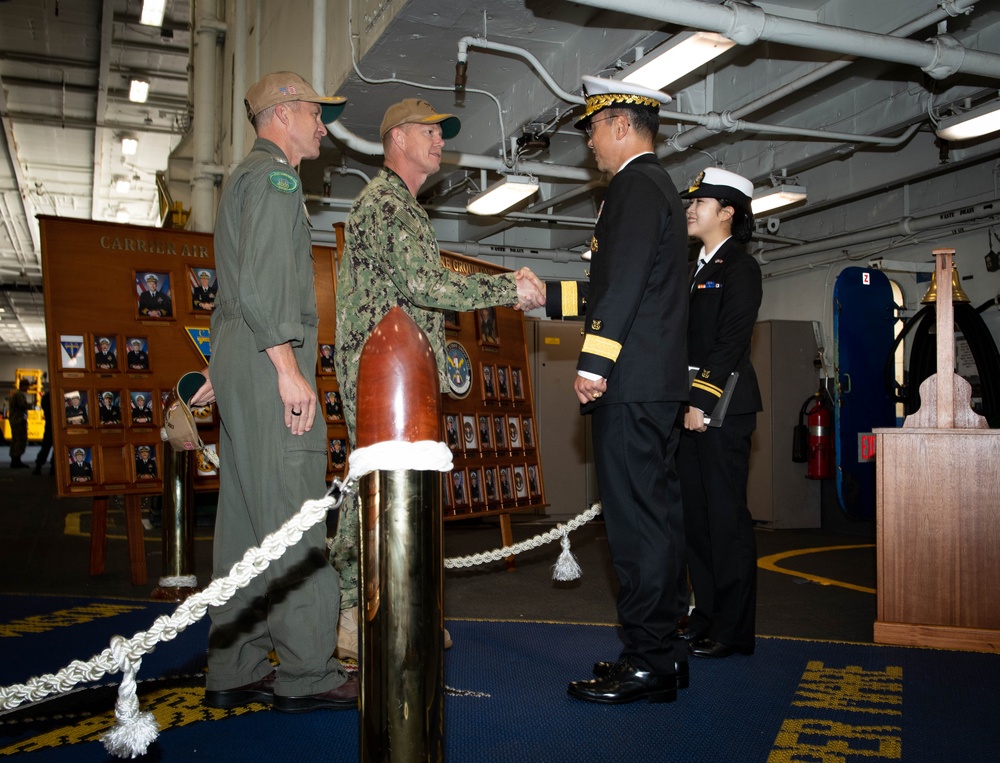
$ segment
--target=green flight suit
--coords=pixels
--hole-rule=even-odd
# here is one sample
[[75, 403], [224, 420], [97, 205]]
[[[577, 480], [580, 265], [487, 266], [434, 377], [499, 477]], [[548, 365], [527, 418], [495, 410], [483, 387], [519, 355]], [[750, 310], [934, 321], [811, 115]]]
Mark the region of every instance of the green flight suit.
[[[385, 168], [365, 188], [352, 206], [345, 227], [345, 245], [338, 273], [335, 366], [352, 449], [356, 445], [355, 430], [358, 362], [364, 345], [372, 331], [393, 306], [400, 306], [426, 335], [435, 353], [442, 392], [448, 390], [443, 309], [464, 311], [493, 306], [513, 306], [518, 300], [514, 273], [494, 275], [479, 273], [461, 275], [441, 265], [439, 247], [428, 216], [396, 173]], [[357, 605], [359, 524], [357, 504], [352, 498], [342, 504], [332, 553], [333, 562], [341, 576], [343, 609]]]
[[[220, 416], [220, 490], [215, 532], [213, 576], [223, 576], [244, 553], [298, 512], [305, 501], [322, 498], [325, 492], [325, 429], [321, 416], [305, 435], [293, 436], [284, 423], [284, 407], [278, 393], [277, 374], [265, 349], [290, 342], [303, 376], [314, 384], [317, 355], [317, 315], [310, 238], [299, 178], [279, 148], [269, 140], [259, 139], [231, 176], [221, 199], [214, 241], [219, 290], [211, 321], [211, 376]], [[221, 691], [256, 681], [271, 671], [267, 653], [273, 648], [280, 660], [274, 692], [280, 696], [302, 696], [327, 691], [345, 682], [347, 676], [334, 656], [339, 608], [339, 580], [326, 557], [326, 523], [317, 524], [228, 603], [211, 609], [207, 688]]]

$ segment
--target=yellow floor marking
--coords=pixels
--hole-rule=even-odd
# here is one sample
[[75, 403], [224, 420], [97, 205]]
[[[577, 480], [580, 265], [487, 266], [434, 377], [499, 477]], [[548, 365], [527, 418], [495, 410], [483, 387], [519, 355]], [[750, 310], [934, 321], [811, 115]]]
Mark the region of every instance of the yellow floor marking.
[[822, 585], [833, 585], [865, 593], [876, 594], [876, 589], [835, 580], [806, 573], [785, 569], [776, 564], [781, 560], [792, 557], [821, 552], [870, 548], [874, 548], [874, 544], [859, 544], [857, 545], [850, 545], [800, 549], [782, 552], [758, 559], [758, 567], [782, 574], [803, 578]]

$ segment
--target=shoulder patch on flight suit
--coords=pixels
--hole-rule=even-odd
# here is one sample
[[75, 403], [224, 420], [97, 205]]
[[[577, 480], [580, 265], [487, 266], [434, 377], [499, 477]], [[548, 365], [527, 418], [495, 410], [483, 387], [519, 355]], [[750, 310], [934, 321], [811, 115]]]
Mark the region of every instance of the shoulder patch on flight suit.
[[271, 185], [277, 190], [284, 193], [294, 193], [299, 187], [299, 183], [296, 177], [288, 171], [282, 170], [273, 170], [268, 175], [268, 179]]

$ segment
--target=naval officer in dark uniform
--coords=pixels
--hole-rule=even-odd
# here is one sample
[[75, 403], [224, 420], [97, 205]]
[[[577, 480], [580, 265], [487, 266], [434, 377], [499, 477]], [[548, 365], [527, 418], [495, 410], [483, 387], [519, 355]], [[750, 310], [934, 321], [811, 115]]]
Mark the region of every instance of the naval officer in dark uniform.
[[99, 339], [98, 346], [95, 352], [95, 368], [102, 370], [112, 370], [117, 369], [117, 359], [115, 351], [111, 348], [111, 342], [106, 336]]
[[597, 221], [591, 247], [590, 284], [558, 283], [546, 284], [547, 312], [557, 318], [578, 315], [586, 292], [584, 338], [574, 389], [584, 413], [592, 416], [596, 471], [612, 561], [619, 579], [618, 615], [625, 642], [618, 661], [594, 664], [595, 679], [571, 682], [567, 692], [575, 698], [602, 703], [622, 703], [642, 699], [657, 703], [675, 700], [678, 687], [687, 686], [687, 651], [675, 632], [680, 612], [679, 580], [684, 558], [683, 512], [675, 459], [679, 431], [673, 426], [688, 395], [686, 358], [687, 292], [687, 240], [684, 212], [677, 190], [653, 152], [660, 105], [670, 100], [664, 93], [612, 80], [584, 77], [587, 110], [575, 126], [586, 131], [599, 169], [613, 175]]
[[149, 366], [149, 362], [148, 353], [142, 349], [142, 342], [137, 339], [133, 339], [129, 344], [129, 348], [127, 354], [127, 365], [130, 370], [148, 370]]
[[139, 296], [138, 309], [140, 315], [147, 317], [170, 317], [172, 313], [172, 301], [168, 294], [158, 290], [159, 277], [153, 273], [148, 273], [145, 278], [146, 290]]
[[[743, 247], [753, 233], [752, 183], [741, 175], [710, 166], [681, 197], [691, 200], [687, 210], [687, 234], [703, 242], [690, 290], [690, 317], [688, 333], [689, 365], [695, 369], [678, 455], [684, 506], [688, 567], [695, 603], [685, 634], [691, 655], [699, 657], [723, 657], [754, 652], [757, 555], [752, 517], [747, 505], [747, 487], [752, 436], [762, 404], [756, 376], [750, 360], [751, 338], [762, 299], [761, 271], [757, 262]], [[733, 371], [739, 373], [724, 418], [706, 425]]]

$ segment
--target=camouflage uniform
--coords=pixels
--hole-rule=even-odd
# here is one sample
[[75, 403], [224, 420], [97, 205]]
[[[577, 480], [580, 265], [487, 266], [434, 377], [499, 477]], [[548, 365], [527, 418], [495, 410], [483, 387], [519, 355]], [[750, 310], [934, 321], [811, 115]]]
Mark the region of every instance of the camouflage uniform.
[[[355, 429], [358, 362], [367, 337], [392, 307], [400, 306], [426, 335], [435, 352], [442, 390], [448, 390], [443, 309], [465, 311], [482, 307], [515, 305], [518, 300], [514, 273], [459, 275], [441, 264], [438, 244], [429, 218], [398, 175], [385, 167], [357, 197], [345, 227], [345, 246], [338, 274], [335, 365], [351, 447], [356, 446]], [[359, 521], [354, 500], [342, 504], [333, 550], [333, 563], [341, 575], [342, 609], [357, 605]]]

